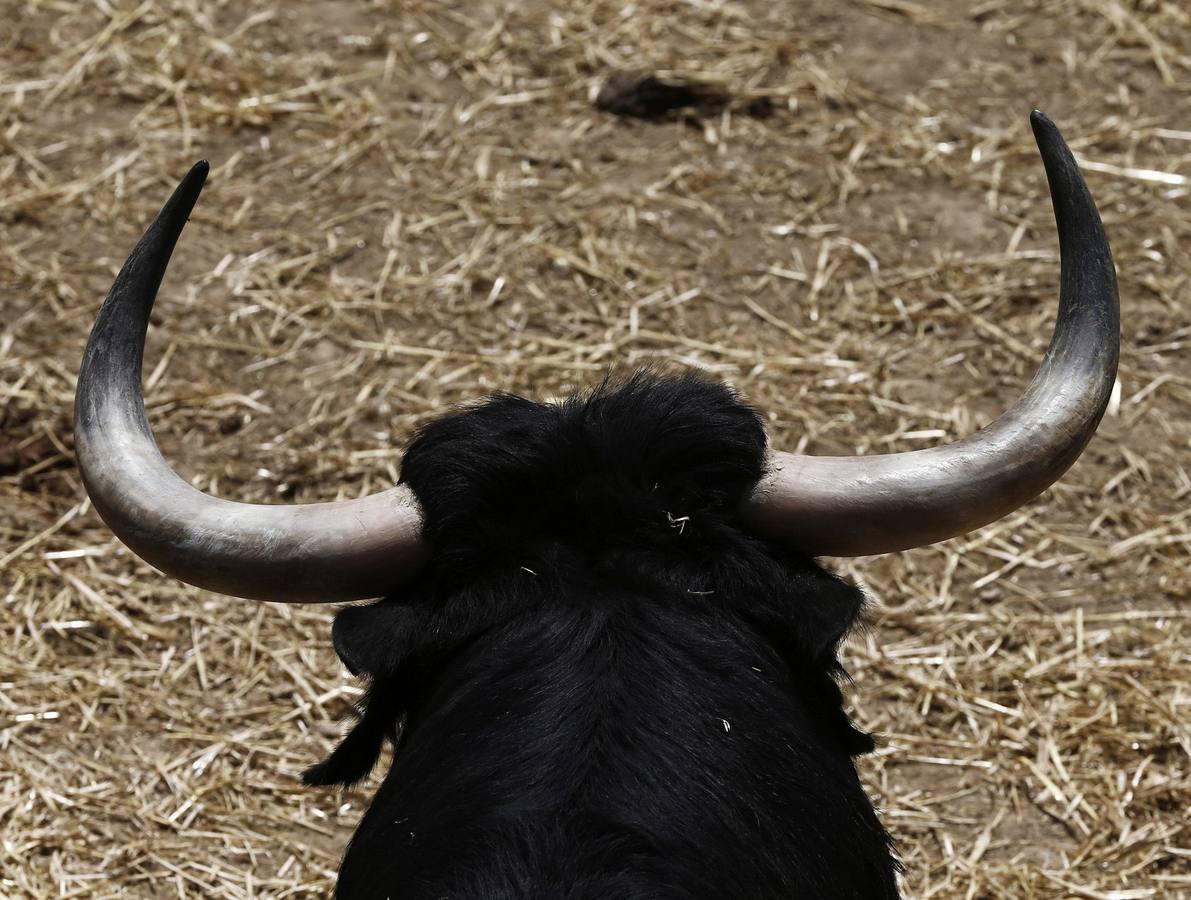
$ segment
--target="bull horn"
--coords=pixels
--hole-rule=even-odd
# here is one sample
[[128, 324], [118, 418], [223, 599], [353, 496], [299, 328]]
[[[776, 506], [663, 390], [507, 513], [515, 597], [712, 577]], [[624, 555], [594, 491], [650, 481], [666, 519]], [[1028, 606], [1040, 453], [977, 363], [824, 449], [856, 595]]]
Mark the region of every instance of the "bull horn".
[[1016, 404], [987, 427], [950, 445], [886, 455], [814, 458], [777, 451], [770, 454], [769, 471], [747, 503], [745, 515], [759, 533], [813, 555], [856, 556], [891, 552], [926, 545], [965, 533], [1003, 517], [1039, 495], [1074, 463], [1094, 433], [1112, 393], [1119, 358], [1119, 311], [1114, 264], [1098, 211], [1070, 150], [1052, 120], [1035, 110], [1030, 120], [1049, 180], [1060, 245], [1061, 283], [1058, 320], [1038, 373]]
[[124, 264], [99, 314], [87, 344], [76, 390], [75, 417], [76, 458], [86, 489], [100, 515], [116, 535], [139, 556], [171, 576], [209, 590], [250, 599], [295, 602], [346, 601], [380, 596], [418, 565], [423, 555], [420, 507], [405, 485], [355, 500], [299, 505], [258, 505], [223, 500], [199, 492], [175, 474], [160, 453], [145, 415], [141, 378], [144, 343], [151, 310], [174, 247], [205, 182], [209, 165], [200, 161], [186, 176]]

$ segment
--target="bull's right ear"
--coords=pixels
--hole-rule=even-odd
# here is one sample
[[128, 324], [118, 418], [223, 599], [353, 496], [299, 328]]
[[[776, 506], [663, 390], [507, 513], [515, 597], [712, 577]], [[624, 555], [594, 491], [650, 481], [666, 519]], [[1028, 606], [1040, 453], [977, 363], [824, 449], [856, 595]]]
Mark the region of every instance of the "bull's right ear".
[[793, 626], [803, 653], [817, 664], [835, 662], [839, 645], [856, 624], [862, 614], [865, 602], [864, 595], [858, 588], [832, 573], [819, 569], [805, 576], [798, 588], [803, 597]]
[[383, 677], [394, 674], [408, 658], [413, 646], [421, 617], [414, 608], [405, 604], [382, 601], [373, 605], [347, 608], [337, 612], [332, 629], [333, 646], [344, 665], [354, 676]]

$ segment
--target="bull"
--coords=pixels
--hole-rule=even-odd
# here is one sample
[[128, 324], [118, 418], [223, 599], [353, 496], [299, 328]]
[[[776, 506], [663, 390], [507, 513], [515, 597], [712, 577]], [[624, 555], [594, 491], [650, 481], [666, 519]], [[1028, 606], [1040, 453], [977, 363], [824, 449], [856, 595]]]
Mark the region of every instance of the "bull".
[[1113, 261], [1097, 209], [1070, 151], [1052, 121], [1037, 111], [1031, 121], [1050, 185], [1061, 254], [1060, 304], [1054, 334], [1034, 380], [1006, 413], [971, 436], [931, 449], [864, 457], [811, 457], [769, 449], [761, 417], [728, 387], [692, 375], [666, 378], [644, 372], [553, 404], [502, 394], [430, 423], [409, 443], [397, 487], [359, 499], [307, 505], [252, 505], [209, 497], [180, 479], [161, 456], [146, 418], [140, 377], [147, 322], [171, 253], [205, 180], [205, 162], [188, 173], [123, 266], [90, 335], [78, 383], [75, 414], [77, 462], [93, 504], [116, 535], [141, 557], [172, 577], [225, 595], [280, 602], [380, 601], [336, 614], [331, 641], [345, 666], [369, 685], [359, 719], [328, 758], [305, 773], [309, 785], [351, 785], [369, 774], [388, 740], [394, 760], [341, 861], [339, 898], [896, 898], [898, 862], [890, 839], [859, 782], [854, 759], [874, 746], [844, 712], [838, 646], [863, 612], [863, 594], [816, 562], [815, 557], [881, 554], [937, 542], [995, 521], [1037, 496], [1075, 461], [1095, 430], [1111, 393], [1119, 355], [1118, 299]]

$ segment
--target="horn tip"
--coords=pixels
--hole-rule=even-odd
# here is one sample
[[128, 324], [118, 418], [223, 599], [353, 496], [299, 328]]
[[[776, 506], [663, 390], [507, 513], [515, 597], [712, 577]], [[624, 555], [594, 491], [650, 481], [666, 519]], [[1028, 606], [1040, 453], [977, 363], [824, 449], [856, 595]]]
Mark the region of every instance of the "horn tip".
[[[163, 229], [172, 236], [169, 240], [171, 251], [173, 244], [189, 217], [204, 187], [210, 168], [208, 160], [198, 160], [178, 184], [173, 194], [147, 233], [146, 237], [159, 229]], [[166, 261], [170, 251], [166, 250]]]
[[1037, 108], [1030, 113], [1030, 122], [1037, 143], [1041, 146], [1064, 144], [1060, 131], [1054, 121], [1046, 114]]
[[1050, 117], [1040, 110], [1034, 109], [1030, 115], [1030, 121], [1035, 140], [1044, 159], [1065, 159], [1069, 165], [1075, 165], [1069, 148], [1058, 127]]
[[1048, 115], [1039, 109], [1035, 108], [1030, 115], [1031, 124], [1036, 128], [1049, 126], [1054, 128], [1054, 122]]
[[180, 187], [184, 188], [186, 193], [197, 195], [204, 185], [209, 173], [210, 167], [209, 162], [205, 159], [201, 159], [194, 164], [184, 178]]

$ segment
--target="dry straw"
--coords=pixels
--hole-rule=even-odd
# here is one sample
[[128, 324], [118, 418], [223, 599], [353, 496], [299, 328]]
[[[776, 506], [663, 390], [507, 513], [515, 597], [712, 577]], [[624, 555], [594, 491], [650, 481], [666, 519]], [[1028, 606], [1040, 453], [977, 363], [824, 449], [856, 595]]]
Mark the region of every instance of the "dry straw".
[[[1044, 181], [1025, 121], [1034, 104], [1058, 119], [1086, 166], [1121, 268], [1124, 338], [1119, 395], [1085, 457], [1053, 491], [1007, 520], [938, 547], [843, 565], [873, 597], [870, 627], [846, 646], [856, 718], [883, 736], [881, 751], [859, 763], [904, 856], [909, 897], [1158, 898], [1190, 896], [1187, 588], [1191, 587], [1191, 134], [1191, 15], [1178, 0], [850, 0], [787, 5], [768, 2], [273, 3], [2, 0], [0, 60], [0, 895], [7, 897], [325, 897], [339, 856], [374, 784], [346, 794], [302, 789], [295, 775], [331, 747], [360, 688], [343, 674], [329, 646], [330, 610], [239, 603], [170, 583], [117, 545], [86, 503], [71, 457], [70, 406], [82, 341], [115, 269], [178, 177], [201, 155], [215, 167], [160, 300], [146, 368], [150, 414], [166, 454], [203, 489], [244, 500], [331, 499], [391, 485], [411, 429], [456, 403], [500, 387], [547, 397], [642, 362], [696, 366], [731, 380], [769, 416], [775, 442], [805, 452], [881, 452], [929, 446], [984, 424], [1021, 388], [1038, 361], [1054, 313], [1058, 263]], [[733, 100], [651, 121], [620, 119], [592, 105], [610, 73], [653, 69]]]

